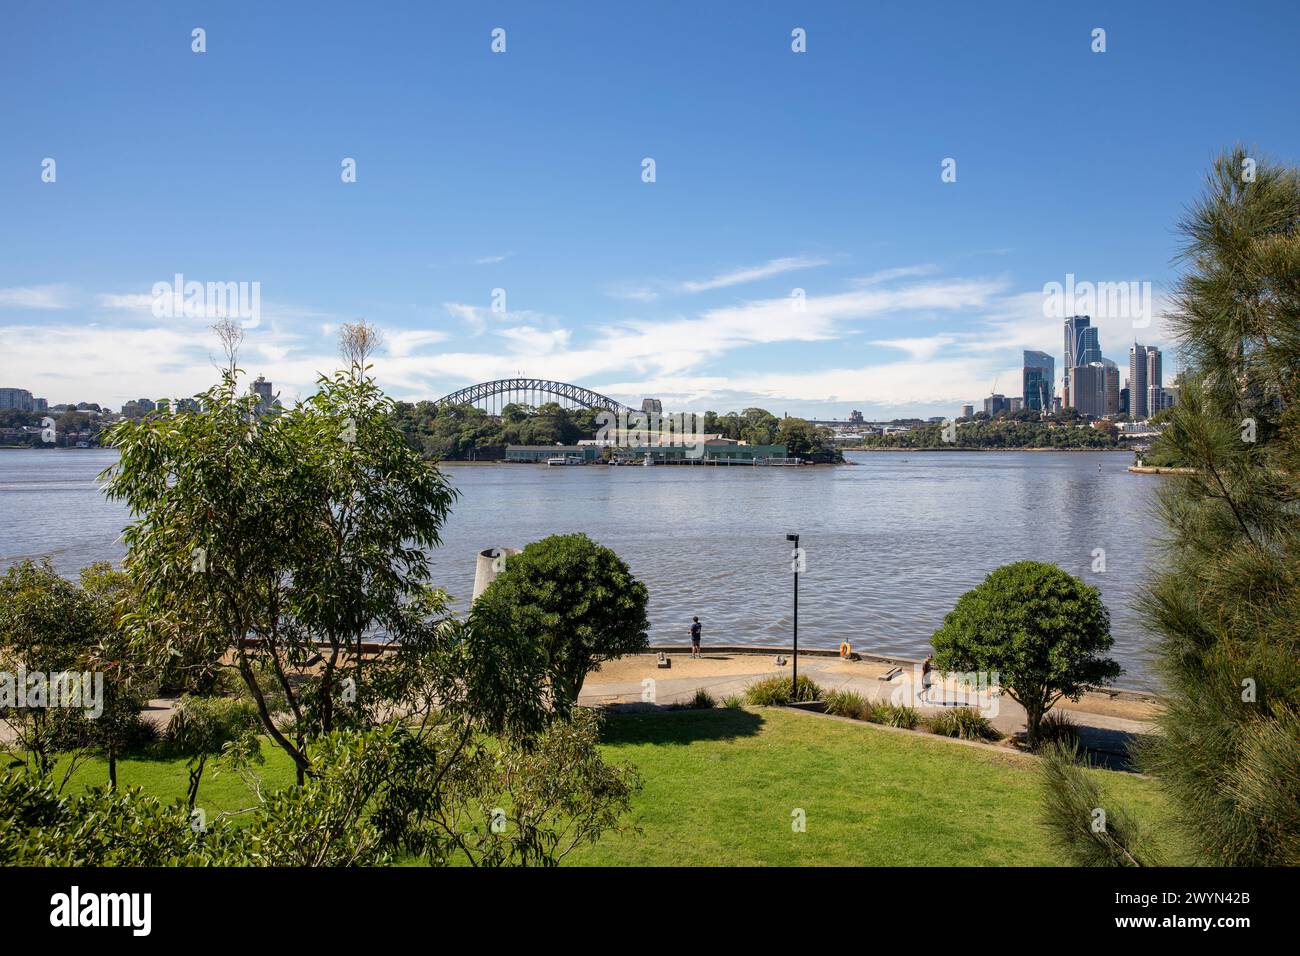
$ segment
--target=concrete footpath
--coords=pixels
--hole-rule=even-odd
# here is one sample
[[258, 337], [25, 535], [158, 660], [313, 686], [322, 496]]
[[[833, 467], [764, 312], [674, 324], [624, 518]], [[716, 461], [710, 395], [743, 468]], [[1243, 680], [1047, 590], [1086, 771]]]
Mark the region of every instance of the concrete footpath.
[[[706, 650], [700, 659], [692, 659], [687, 648], [663, 648], [671, 667], [658, 668], [658, 652], [631, 656], [607, 663], [586, 679], [578, 702], [589, 706], [634, 705], [669, 705], [688, 702], [700, 688], [706, 690], [720, 705], [727, 696], [742, 695], [749, 684], [769, 676], [791, 676], [788, 650], [783, 653], [786, 664], [775, 664], [777, 649], [756, 650], [730, 647]], [[930, 692], [920, 701], [920, 662], [885, 658], [842, 659], [833, 654], [801, 652], [797, 668], [826, 691], [855, 691], [871, 701], [911, 705], [926, 716], [961, 706], [977, 707], [1004, 733], [1010, 736], [1025, 729], [1025, 711], [1006, 694], [996, 697], [960, 687], [955, 679], [940, 680], [937, 672]], [[1078, 724], [1084, 745], [1099, 751], [1122, 754], [1131, 736], [1153, 732], [1151, 721], [1159, 705], [1154, 696], [1134, 691], [1086, 692], [1078, 702], [1064, 700], [1055, 705]], [[881, 679], [895, 670], [902, 671], [888, 680]]]

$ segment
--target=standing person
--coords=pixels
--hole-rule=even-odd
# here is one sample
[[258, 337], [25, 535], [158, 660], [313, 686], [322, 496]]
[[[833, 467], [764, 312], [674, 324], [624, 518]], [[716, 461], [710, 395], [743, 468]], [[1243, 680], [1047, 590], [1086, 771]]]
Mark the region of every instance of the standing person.
[[927, 655], [922, 666], [922, 691], [920, 696], [920, 700], [924, 701], [931, 688], [933, 677], [932, 673], [933, 671], [932, 655]]
[[692, 657], [697, 658], [701, 656], [701, 640], [702, 628], [698, 617], [693, 617], [693, 622], [690, 628], [690, 632], [692, 647]]

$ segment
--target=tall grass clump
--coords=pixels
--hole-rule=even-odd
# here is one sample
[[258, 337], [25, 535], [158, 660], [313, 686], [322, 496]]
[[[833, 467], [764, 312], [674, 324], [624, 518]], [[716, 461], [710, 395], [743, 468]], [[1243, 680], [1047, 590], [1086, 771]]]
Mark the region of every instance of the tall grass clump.
[[1072, 751], [1080, 748], [1081, 740], [1077, 724], [1064, 712], [1052, 710], [1043, 717], [1039, 727], [1038, 744], [1039, 749], [1049, 746], [1059, 746]]
[[687, 705], [689, 709], [710, 709], [716, 707], [716, 702], [713, 696], [704, 688], [699, 688]]
[[861, 720], [867, 720], [872, 710], [872, 704], [858, 692], [844, 690], [831, 692], [825, 695], [826, 713], [838, 716]]
[[802, 675], [798, 679], [796, 697], [791, 699], [791, 679], [781, 676], [774, 676], [753, 683], [746, 688], [745, 695], [748, 703], [759, 706], [783, 706], [795, 702], [815, 701], [821, 698], [821, 688], [807, 677]]
[[935, 734], [964, 740], [995, 741], [1002, 739], [1002, 733], [992, 726], [990, 721], [973, 708], [959, 708], [940, 713], [925, 719], [923, 723], [928, 731]]
[[921, 722], [921, 715], [916, 709], [909, 706], [901, 706], [888, 703], [884, 703], [873, 706], [867, 719], [872, 722], [894, 727], [906, 729], [915, 729]]

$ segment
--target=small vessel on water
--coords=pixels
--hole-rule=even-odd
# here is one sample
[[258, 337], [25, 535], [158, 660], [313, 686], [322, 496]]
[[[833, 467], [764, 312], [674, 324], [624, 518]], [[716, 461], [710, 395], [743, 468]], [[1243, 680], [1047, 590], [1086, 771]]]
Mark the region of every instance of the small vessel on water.
[[655, 463], [651, 455], [647, 454], [643, 460], [641, 464], [646, 467], [653, 466]]

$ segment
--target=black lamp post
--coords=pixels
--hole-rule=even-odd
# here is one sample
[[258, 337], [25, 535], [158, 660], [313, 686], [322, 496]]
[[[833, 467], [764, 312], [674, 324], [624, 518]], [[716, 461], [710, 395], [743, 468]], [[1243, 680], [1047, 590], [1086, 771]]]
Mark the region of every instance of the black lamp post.
[[797, 702], [798, 698], [797, 677], [797, 661], [798, 645], [797, 641], [798, 615], [799, 544], [799, 534], [786, 534], [787, 541], [793, 542], [792, 565], [794, 577], [793, 616], [792, 686], [791, 702]]

